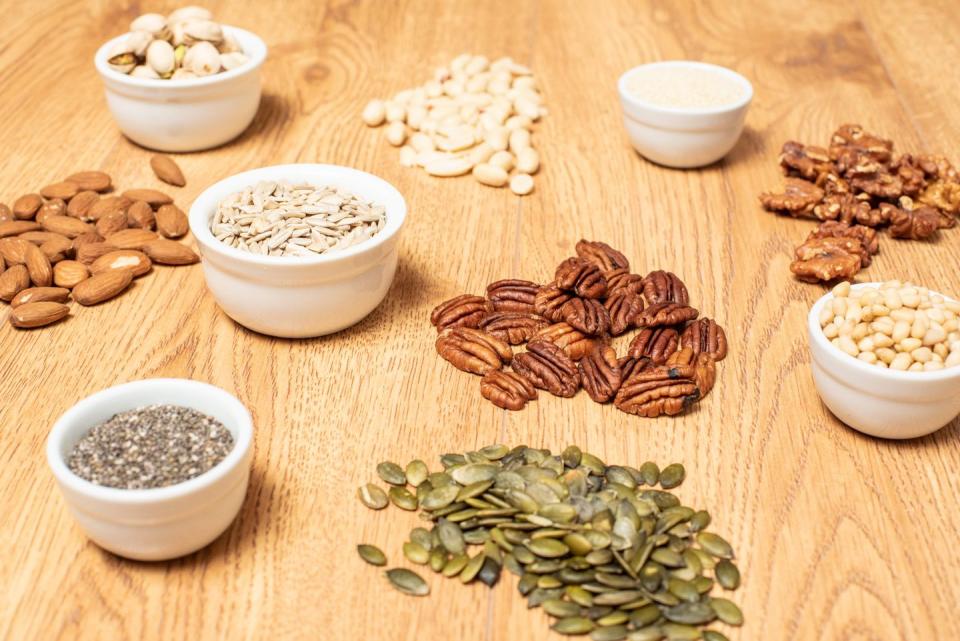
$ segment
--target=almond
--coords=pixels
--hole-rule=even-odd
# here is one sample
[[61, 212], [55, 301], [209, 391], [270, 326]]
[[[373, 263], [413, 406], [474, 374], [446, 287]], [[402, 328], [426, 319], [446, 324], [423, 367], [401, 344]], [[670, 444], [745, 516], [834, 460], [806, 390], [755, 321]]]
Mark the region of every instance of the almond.
[[134, 189], [123, 192], [123, 196], [135, 201], [143, 201], [154, 207], [165, 204], [169, 204], [173, 202], [172, 198], [166, 194], [157, 190], [144, 188], [142, 189]]
[[53, 281], [53, 275], [51, 263], [47, 257], [37, 246], [30, 243], [28, 248], [25, 253], [25, 263], [31, 280], [35, 286], [42, 287], [47, 287], [51, 285]]
[[101, 243], [105, 241], [104, 237], [95, 231], [93, 231], [81, 235], [74, 238], [72, 248], [74, 256], [84, 244], [95, 243]]
[[21, 220], [26, 220], [33, 219], [39, 209], [43, 205], [43, 200], [41, 196], [37, 194], [27, 194], [18, 198], [14, 203], [12, 209], [15, 218]]
[[88, 213], [88, 217], [94, 220], [98, 220], [105, 215], [117, 211], [126, 212], [132, 203], [131, 199], [121, 196], [108, 196], [101, 199], [91, 207]]
[[91, 190], [81, 191], [72, 198], [66, 208], [66, 215], [86, 221], [91, 220], [90, 212], [92, 208], [100, 199], [100, 195], [96, 192]]
[[64, 303], [68, 300], [70, 293], [68, 289], [60, 287], [31, 287], [22, 291], [13, 298], [10, 304], [14, 308], [27, 303], [44, 302], [53, 302]]
[[152, 230], [155, 224], [155, 216], [152, 208], [146, 201], [134, 201], [127, 211], [128, 222], [130, 227]]
[[77, 261], [69, 260], [64, 260], [54, 265], [54, 284], [59, 287], [71, 289], [81, 282], [89, 278], [90, 274], [88, 268], [83, 264]]
[[48, 216], [43, 220], [42, 227], [48, 231], [64, 235], [69, 238], [74, 238], [83, 234], [94, 231], [93, 227], [87, 223], [69, 216]]
[[149, 258], [142, 252], [135, 250], [115, 250], [102, 256], [93, 262], [90, 266], [90, 271], [95, 274], [110, 270], [125, 269], [129, 270], [133, 273], [134, 277], [142, 276], [150, 271], [152, 264]]
[[0, 274], [2, 274], [6, 267], [6, 262], [1, 253], [0, 256]]
[[9, 268], [0, 275], [0, 300], [10, 301], [19, 293], [30, 286], [30, 278], [27, 268], [21, 264], [15, 264]]
[[142, 249], [153, 262], [166, 265], [185, 265], [195, 263], [199, 261], [198, 255], [191, 249], [185, 245], [169, 239], [160, 238], [144, 245]]
[[168, 238], [179, 238], [185, 235], [189, 229], [188, 220], [184, 212], [174, 205], [164, 205], [159, 208], [156, 215], [156, 220], [157, 230], [161, 236]]
[[18, 238], [5, 238], [0, 240], [0, 255], [2, 255], [8, 265], [24, 264], [27, 248], [31, 243]]
[[0, 222], [7, 221], [15, 219], [12, 212], [8, 206], [0, 202]]
[[11, 236], [17, 236], [23, 233], [40, 230], [41, 226], [33, 221], [27, 220], [13, 220], [9, 221], [0, 222], [0, 238]]
[[106, 242], [95, 242], [91, 243], [84, 243], [77, 248], [75, 257], [77, 261], [89, 265], [101, 257], [117, 249], [117, 248]]
[[110, 189], [112, 182], [111, 178], [108, 174], [98, 171], [83, 171], [71, 175], [66, 178], [67, 181], [77, 184], [81, 190], [90, 190], [100, 192], [104, 192]]
[[37, 302], [24, 304], [12, 310], [10, 314], [10, 322], [14, 327], [23, 328], [34, 328], [49, 325], [62, 319], [69, 314], [69, 306], [56, 302]]
[[40, 245], [40, 249], [47, 257], [52, 264], [64, 260], [73, 247], [73, 243], [65, 237], [61, 239], [52, 239]]
[[128, 228], [128, 214], [122, 211], [114, 211], [101, 217], [96, 223], [96, 229], [99, 234], [105, 237], [122, 230]]
[[64, 236], [50, 232], [42, 231], [28, 231], [19, 235], [18, 238], [25, 240], [39, 246], [50, 240], [65, 240], [69, 243], [70, 241]]
[[158, 237], [154, 231], [132, 228], [131, 229], [123, 230], [108, 236], [106, 242], [117, 249], [142, 249], [144, 245], [157, 239]]
[[40, 194], [45, 198], [49, 199], [58, 198], [68, 201], [72, 198], [77, 195], [80, 189], [76, 183], [68, 181], [61, 181], [63, 182], [54, 183], [46, 186], [40, 190]]
[[52, 199], [43, 204], [36, 214], [35, 218], [36, 222], [41, 224], [46, 217], [53, 215], [66, 215], [67, 205], [62, 199]]
[[162, 181], [175, 186], [181, 187], [185, 186], [186, 182], [182, 171], [173, 159], [164, 155], [154, 155], [150, 160], [150, 164], [157, 177]]
[[98, 304], [116, 296], [125, 290], [133, 280], [133, 273], [129, 270], [124, 269], [120, 270], [110, 270], [91, 276], [74, 287], [71, 293], [78, 304], [86, 306]]

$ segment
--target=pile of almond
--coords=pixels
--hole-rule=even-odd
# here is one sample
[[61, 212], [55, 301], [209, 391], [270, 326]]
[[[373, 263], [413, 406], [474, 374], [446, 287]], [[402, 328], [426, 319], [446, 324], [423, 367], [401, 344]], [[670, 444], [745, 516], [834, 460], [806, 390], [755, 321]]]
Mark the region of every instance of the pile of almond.
[[166, 193], [146, 188], [114, 193], [111, 176], [99, 171], [84, 171], [69, 176], [63, 181], [47, 185], [37, 193], [26, 194], [16, 199], [10, 208], [0, 202], [0, 299], [11, 304], [9, 319], [14, 328], [31, 328], [51, 325], [70, 314], [69, 299], [83, 306], [95, 305], [116, 297], [128, 288], [134, 279], [149, 273], [154, 265], [185, 265], [197, 262], [199, 258], [191, 248], [175, 240], [188, 234], [187, 217]]

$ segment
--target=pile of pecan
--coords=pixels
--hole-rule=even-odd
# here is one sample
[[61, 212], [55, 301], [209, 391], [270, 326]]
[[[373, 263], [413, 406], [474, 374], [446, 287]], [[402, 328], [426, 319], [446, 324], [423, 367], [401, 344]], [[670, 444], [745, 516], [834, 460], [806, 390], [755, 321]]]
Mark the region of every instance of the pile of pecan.
[[[435, 348], [441, 356], [459, 369], [481, 376], [481, 394], [496, 406], [518, 411], [537, 398], [537, 388], [560, 397], [573, 397], [581, 387], [598, 403], [611, 402], [623, 412], [648, 417], [680, 414], [707, 395], [715, 381], [715, 363], [727, 355], [727, 342], [723, 329], [710, 318], [699, 318], [698, 310], [690, 306], [687, 288], [675, 274], [658, 270], [643, 276], [632, 273], [626, 256], [604, 243], [582, 240], [576, 244], [576, 256], [564, 260], [557, 268], [552, 281], [544, 285], [524, 280], [502, 280], [489, 284], [485, 297], [465, 294], [446, 301], [432, 310], [431, 321], [439, 333]], [[635, 329], [639, 330], [629, 344], [626, 355], [619, 358], [611, 340]], [[514, 353], [514, 346], [526, 345], [525, 351]]]
[[779, 162], [787, 178], [784, 193], [763, 193], [760, 197], [763, 207], [772, 212], [822, 221], [797, 250], [791, 270], [799, 279], [810, 282], [850, 279], [862, 268], [867, 267], [878, 250], [877, 229], [886, 228], [891, 236], [899, 239], [932, 240], [940, 229], [954, 227], [960, 214], [960, 178], [956, 169], [943, 156], [900, 154], [893, 152], [893, 142], [865, 132], [861, 126], [848, 124], [840, 127], [833, 135], [827, 149], [791, 141], [784, 143]]

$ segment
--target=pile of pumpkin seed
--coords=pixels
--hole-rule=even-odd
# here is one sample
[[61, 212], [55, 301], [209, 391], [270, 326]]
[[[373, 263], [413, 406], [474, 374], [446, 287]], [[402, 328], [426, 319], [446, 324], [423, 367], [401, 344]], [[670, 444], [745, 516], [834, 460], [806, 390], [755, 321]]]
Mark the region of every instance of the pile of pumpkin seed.
[[[377, 475], [390, 486], [387, 492], [373, 483], [361, 487], [357, 495], [368, 508], [379, 510], [391, 503], [404, 510], [417, 511], [430, 526], [414, 528], [402, 551], [408, 560], [466, 584], [478, 580], [493, 587], [504, 568], [519, 577], [519, 590], [531, 608], [540, 607], [553, 618], [552, 630], [565, 635], [589, 634], [592, 641], [727, 640], [722, 632], [703, 628], [716, 621], [739, 627], [744, 619], [739, 607], [729, 599], [711, 595], [715, 584], [732, 591], [741, 583], [731, 544], [708, 530], [710, 513], [686, 507], [669, 490], [679, 486], [686, 476], [682, 464], [671, 464], [662, 470], [652, 461], [638, 468], [605, 464], [601, 459], [572, 445], [557, 456], [544, 449], [493, 445], [472, 453], [441, 455], [442, 472], [431, 472], [422, 460], [413, 460], [404, 468], [390, 461], [378, 464]], [[403, 567], [385, 571], [388, 580], [395, 589], [413, 596], [429, 595], [429, 586], [419, 574]], [[385, 566], [388, 559], [376, 545], [358, 545], [359, 556], [372, 565]]]

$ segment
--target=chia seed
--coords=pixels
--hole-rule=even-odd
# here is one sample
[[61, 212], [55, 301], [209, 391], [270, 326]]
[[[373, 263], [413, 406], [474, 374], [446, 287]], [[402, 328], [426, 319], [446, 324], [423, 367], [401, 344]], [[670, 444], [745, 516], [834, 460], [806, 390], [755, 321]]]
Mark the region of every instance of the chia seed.
[[102, 486], [124, 489], [147, 489], [164, 487], [184, 482], [207, 471], [224, 459], [234, 446], [232, 434], [217, 420], [193, 409], [175, 405], [151, 405], [120, 413], [89, 430], [74, 447], [67, 460], [68, 468], [83, 479]]

